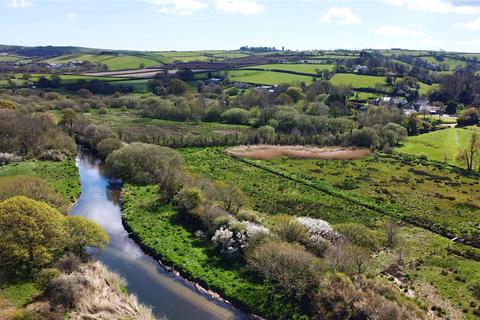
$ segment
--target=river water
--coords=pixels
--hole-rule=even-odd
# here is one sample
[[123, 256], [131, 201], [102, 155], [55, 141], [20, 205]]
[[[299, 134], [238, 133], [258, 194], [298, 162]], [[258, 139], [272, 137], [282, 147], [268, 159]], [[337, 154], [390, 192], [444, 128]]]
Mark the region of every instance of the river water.
[[122, 224], [121, 215], [120, 190], [106, 175], [100, 161], [85, 152], [80, 151], [77, 160], [81, 186], [81, 194], [75, 206], [71, 209], [70, 214], [82, 216], [95, 221], [104, 228], [110, 237], [110, 241], [104, 251], [97, 253], [98, 259], [102, 262], [111, 270], [126, 278], [128, 292], [137, 295], [141, 303], [152, 306], [155, 316], [159, 318], [165, 316], [169, 319], [191, 320], [224, 319], [246, 319], [245, 315], [227, 303], [218, 301], [199, 291], [191, 284], [182, 278], [164, 270], [156, 260], [144, 253], [141, 249], [129, 236]]

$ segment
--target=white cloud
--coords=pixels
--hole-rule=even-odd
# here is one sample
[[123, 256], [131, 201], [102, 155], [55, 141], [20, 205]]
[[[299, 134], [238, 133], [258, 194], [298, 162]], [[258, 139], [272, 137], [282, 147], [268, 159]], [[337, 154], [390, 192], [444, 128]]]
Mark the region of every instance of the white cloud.
[[426, 11], [434, 13], [444, 13], [469, 14], [476, 14], [480, 13], [480, 6], [462, 5], [456, 5], [448, 0], [384, 0], [384, 2], [389, 4], [406, 7], [408, 10]]
[[411, 29], [401, 27], [392, 25], [385, 25], [373, 31], [376, 35], [395, 37], [404, 36], [408, 37], [419, 38], [425, 36], [423, 32]]
[[433, 49], [437, 49], [442, 45], [441, 41], [428, 35], [423, 32], [412, 29], [402, 27], [393, 25], [386, 25], [373, 30], [375, 34], [386, 37], [390, 45], [386, 45], [382, 44], [384, 48], [393, 47], [410, 48]]
[[335, 6], [328, 9], [330, 10], [325, 14], [318, 20], [322, 23], [333, 22], [337, 22], [343, 24], [356, 24], [361, 22], [361, 17], [353, 13], [351, 9], [347, 7], [341, 7]]
[[197, 11], [208, 7], [207, 3], [197, 0], [152, 0], [148, 1], [157, 7], [155, 10], [160, 13], [171, 14], [176, 14], [185, 15], [192, 14]]
[[74, 13], [70, 13], [65, 16], [69, 19], [74, 20], [78, 18], [78, 16]]
[[457, 44], [462, 46], [469, 47], [480, 47], [480, 38], [474, 38], [476, 39], [466, 40], [458, 41]]
[[24, 8], [29, 7], [33, 4], [29, 1], [25, 0], [11, 0], [7, 2], [7, 6], [14, 8]]
[[472, 31], [479, 31], [480, 29], [480, 18], [476, 18], [478, 19], [471, 21], [464, 24], [460, 25], [461, 27]]
[[221, 11], [232, 13], [238, 13], [250, 15], [257, 14], [265, 9], [264, 5], [263, 5], [256, 1], [252, 0], [215, 0], [216, 8]]

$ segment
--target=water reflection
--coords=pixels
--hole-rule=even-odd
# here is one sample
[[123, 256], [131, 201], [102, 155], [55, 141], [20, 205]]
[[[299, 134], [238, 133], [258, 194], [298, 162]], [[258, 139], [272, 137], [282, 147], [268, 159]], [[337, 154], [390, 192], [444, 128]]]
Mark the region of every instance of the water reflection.
[[81, 185], [81, 194], [75, 207], [69, 213], [73, 215], [80, 215], [95, 221], [101, 225], [109, 235], [110, 241], [104, 251], [98, 254], [99, 259], [111, 269], [120, 274], [127, 280], [129, 292], [136, 294], [142, 302], [153, 307], [157, 316], [165, 315], [170, 319], [245, 319], [244, 315], [230, 306], [212, 299], [198, 292], [193, 286], [182, 279], [169, 273], [162, 269], [157, 261], [143, 253], [142, 251], [129, 236], [121, 222], [120, 190], [117, 181], [107, 177], [105, 170], [100, 161], [86, 151], [80, 151], [77, 160]]

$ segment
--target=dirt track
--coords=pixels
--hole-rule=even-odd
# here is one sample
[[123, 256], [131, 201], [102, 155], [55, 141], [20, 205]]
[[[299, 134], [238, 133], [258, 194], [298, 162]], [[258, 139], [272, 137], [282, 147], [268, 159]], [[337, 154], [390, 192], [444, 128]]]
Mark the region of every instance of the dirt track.
[[268, 160], [284, 156], [295, 158], [315, 159], [332, 160], [351, 160], [360, 159], [370, 155], [371, 151], [367, 149], [327, 148], [322, 148], [310, 146], [291, 146], [269, 145], [253, 145], [251, 146], [240, 146], [227, 149], [227, 153], [234, 157], [243, 158], [247, 158], [257, 160]]

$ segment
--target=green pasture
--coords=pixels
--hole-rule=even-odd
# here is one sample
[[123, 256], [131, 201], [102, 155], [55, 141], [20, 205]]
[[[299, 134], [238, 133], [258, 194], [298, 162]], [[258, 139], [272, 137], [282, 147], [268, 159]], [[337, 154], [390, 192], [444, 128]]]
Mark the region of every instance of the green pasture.
[[123, 56], [119, 56], [111, 58], [101, 61], [108, 66], [109, 70], [113, 71], [127, 69], [139, 69], [142, 62], [146, 67], [152, 67], [161, 65], [161, 63], [155, 60], [145, 58], [138, 56], [134, 56], [127, 55]]
[[358, 88], [364, 88], [375, 89], [379, 86], [384, 88], [386, 85], [386, 77], [380, 76], [376, 76], [360, 75], [341, 73], [336, 73], [330, 80], [331, 84], [338, 85], [350, 86], [355, 89]]
[[[322, 70], [332, 71], [335, 69], [335, 65], [329, 64], [268, 64], [264, 65], [257, 65], [249, 68], [263, 69], [268, 71], [275, 70], [289, 71], [303, 73], [308, 73], [313, 75], [317, 75], [317, 70], [324, 71]], [[246, 69], [248, 68], [243, 68]]]

